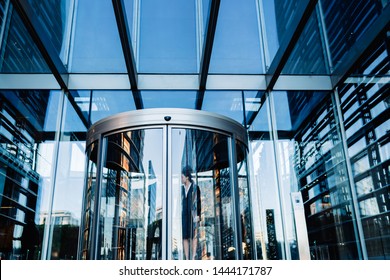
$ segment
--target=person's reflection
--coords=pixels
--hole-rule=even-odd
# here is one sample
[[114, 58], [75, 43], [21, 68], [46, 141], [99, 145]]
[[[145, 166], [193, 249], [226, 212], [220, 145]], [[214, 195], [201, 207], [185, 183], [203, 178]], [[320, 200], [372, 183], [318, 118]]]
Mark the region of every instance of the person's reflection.
[[198, 234], [198, 228], [200, 220], [201, 212], [201, 196], [199, 187], [193, 182], [192, 177], [192, 170], [190, 166], [185, 166], [182, 170], [181, 179], [182, 185], [181, 189], [182, 203], [182, 232], [184, 253], [185, 259], [190, 260], [190, 252], [192, 259], [196, 259], [197, 248]]

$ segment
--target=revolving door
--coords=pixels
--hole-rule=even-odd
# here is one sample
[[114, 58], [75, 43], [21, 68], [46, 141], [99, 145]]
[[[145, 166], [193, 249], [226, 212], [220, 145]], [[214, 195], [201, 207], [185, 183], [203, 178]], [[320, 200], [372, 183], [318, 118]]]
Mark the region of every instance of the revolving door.
[[225, 117], [205, 112], [185, 109], [147, 109], [123, 113], [102, 120], [93, 125], [87, 133], [87, 163], [79, 247], [78, 255], [80, 259], [124, 260], [167, 259], [254, 259], [254, 241], [253, 237], [247, 162], [247, 141], [245, 129], [238, 123]]

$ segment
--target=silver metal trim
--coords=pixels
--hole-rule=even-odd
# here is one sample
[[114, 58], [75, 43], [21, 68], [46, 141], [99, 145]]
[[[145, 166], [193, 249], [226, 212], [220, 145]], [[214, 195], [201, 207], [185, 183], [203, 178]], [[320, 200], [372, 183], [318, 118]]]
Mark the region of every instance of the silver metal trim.
[[168, 74], [138, 74], [138, 89], [143, 90], [199, 90], [199, 76], [195, 74], [193, 75], [184, 74], [180, 75]]
[[69, 74], [68, 87], [71, 90], [104, 90], [115, 89], [119, 90], [124, 89], [130, 90], [130, 82], [127, 74]]
[[[114, 115], [101, 120], [91, 126], [87, 133], [87, 146], [99, 138], [100, 135], [104, 135], [108, 133], [129, 128], [157, 125], [185, 125], [194, 126], [211, 129], [224, 132], [234, 136], [246, 145], [247, 145], [247, 136], [245, 128], [239, 123], [227, 117], [213, 113], [189, 109], [166, 108], [162, 109], [158, 108], [159, 109], [147, 109], [130, 111]], [[165, 121], [166, 117], [170, 119]]]
[[265, 75], [238, 75], [232, 74], [230, 75], [208, 75], [206, 86], [206, 90], [257, 90], [266, 89], [266, 80]]
[[[172, 260], [172, 221], [173, 217], [172, 200], [172, 166], [172, 127], [165, 127], [165, 133], [163, 142], [165, 147], [163, 152], [164, 154], [163, 160], [166, 163], [163, 165], [164, 175], [165, 189], [163, 186], [163, 197], [164, 201], [163, 204], [165, 208], [163, 224], [163, 233], [166, 233], [165, 237], [162, 243], [163, 252], [163, 259], [168, 260]], [[164, 257], [165, 252], [165, 259]]]
[[61, 88], [53, 74], [0, 74], [0, 89], [8, 89], [10, 90], [15, 89], [19, 90], [20, 89], [47, 89], [56, 90], [54, 89], [60, 90]]
[[228, 146], [230, 174], [230, 179], [231, 193], [233, 200], [233, 227], [235, 231], [233, 243], [236, 250], [235, 255], [236, 260], [243, 260], [242, 247], [242, 229], [240, 211], [240, 198], [238, 182], [238, 176], [236, 154], [235, 136], [228, 138]]
[[280, 75], [277, 80], [272, 90], [331, 90], [333, 89], [330, 76], [324, 75], [284, 75]]
[[[70, 90], [130, 90], [130, 83], [127, 74], [115, 74], [111, 73], [103, 74], [71, 74], [68, 75], [67, 88]], [[143, 90], [199, 90], [199, 75], [143, 74], [138, 74], [138, 89]], [[212, 74], [207, 77], [206, 90], [266, 90], [266, 75], [237, 75], [239, 74], [223, 75]], [[0, 74], [0, 89], [60, 89], [60, 86], [53, 74], [38, 74], [34, 73], [26, 74]], [[274, 87], [274, 90], [332, 90], [331, 77], [328, 75], [280, 75]]]

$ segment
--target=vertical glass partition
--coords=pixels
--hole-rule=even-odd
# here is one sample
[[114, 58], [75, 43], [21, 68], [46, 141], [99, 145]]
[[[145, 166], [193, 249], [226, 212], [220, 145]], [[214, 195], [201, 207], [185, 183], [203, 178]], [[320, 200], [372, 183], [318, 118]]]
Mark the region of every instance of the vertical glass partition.
[[126, 259], [138, 260], [153, 259], [161, 259], [161, 225], [163, 208], [162, 203], [161, 181], [162, 175], [162, 129], [141, 129], [122, 132], [110, 135], [105, 138], [107, 148], [104, 155], [101, 183], [98, 246], [98, 258], [119, 260]]
[[[86, 259], [127, 260], [174, 259], [179, 260], [194, 259], [201, 260], [224, 259], [253, 259], [251, 209], [246, 158], [247, 150], [245, 129], [238, 123], [225, 117], [210, 113], [185, 109], [147, 109], [123, 113], [101, 120], [91, 127], [88, 133], [87, 142], [88, 171], [84, 197], [84, 220], [81, 230], [79, 258]], [[101, 156], [95, 153], [97, 145], [101, 145]]]
[[194, 129], [180, 129], [172, 129], [172, 199], [174, 206], [172, 218], [172, 259], [235, 259], [235, 237], [232, 190], [230, 175], [228, 143], [228, 136], [219, 133]]

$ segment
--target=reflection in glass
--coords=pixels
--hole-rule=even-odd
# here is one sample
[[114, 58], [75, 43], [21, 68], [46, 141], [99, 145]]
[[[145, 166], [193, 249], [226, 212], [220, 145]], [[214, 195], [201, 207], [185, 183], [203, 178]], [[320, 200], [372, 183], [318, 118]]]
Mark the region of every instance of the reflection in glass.
[[7, 16], [7, 21], [3, 23], [5, 24], [4, 35], [2, 39], [4, 43], [0, 44], [2, 47], [0, 51], [0, 73], [50, 73], [49, 67], [47, 65], [41, 54], [24, 25], [18, 13], [14, 10], [10, 9]]
[[49, 109], [58, 92], [45, 90], [19, 90], [15, 91], [0, 90], [0, 151], [2, 155], [0, 160], [0, 259], [40, 259], [42, 255], [42, 250], [45, 213], [47, 218], [48, 202], [48, 190], [52, 182], [51, 176], [53, 142], [50, 138], [51, 133], [47, 129]]
[[286, 34], [289, 30], [292, 19], [296, 14], [297, 7], [300, 1], [296, 0], [287, 1], [281, 0], [262, 0], [260, 4], [262, 8], [263, 17], [265, 21], [265, 31], [266, 35], [265, 42], [268, 47], [265, 51], [266, 52], [267, 62], [269, 63], [268, 67], [269, 67], [277, 52], [279, 48], [280, 44], [283, 40]]
[[133, 260], [162, 259], [162, 240], [163, 236], [162, 219], [163, 215], [162, 196], [162, 129], [146, 129], [144, 130], [136, 130], [114, 134], [106, 137], [107, 147], [105, 154], [102, 177], [101, 205], [99, 221], [98, 252], [98, 259], [115, 260], [129, 259]]
[[206, 91], [204, 95], [203, 105], [202, 106], [202, 110], [206, 111], [220, 114], [228, 117], [235, 120], [240, 123], [244, 125], [244, 112], [242, 98], [242, 91]]
[[305, 26], [286, 63], [282, 71], [282, 74], [310, 74], [308, 75], [317, 74], [328, 74], [329, 72], [324, 55], [323, 46], [321, 39], [321, 34], [318, 21], [315, 9]]
[[252, 211], [253, 215], [256, 252], [257, 259], [267, 259], [274, 260], [283, 259], [285, 255], [283, 243], [284, 237], [282, 222], [280, 202], [278, 194], [278, 189], [274, 148], [268, 120], [268, 109], [267, 102], [264, 95], [259, 95], [255, 98], [249, 97], [245, 97], [252, 102], [252, 106], [256, 106], [259, 110], [249, 129], [249, 134], [253, 168], [252, 166], [253, 173], [251, 177], [253, 207]]
[[71, 24], [71, 20], [73, 12], [73, 6], [74, 0], [60, 0], [42, 1], [28, 0], [29, 3], [42, 29], [37, 31], [44, 35], [42, 36], [48, 37], [51, 44], [56, 53], [61, 59], [64, 65], [67, 65], [67, 58], [69, 47], [69, 41]]
[[[86, 129], [77, 115], [69, 101], [66, 98], [64, 106], [63, 121], [60, 140], [58, 144], [57, 167], [54, 187], [53, 204], [52, 203], [50, 231], [52, 235], [49, 237], [50, 259], [77, 259], [77, 247], [79, 234], [81, 206], [81, 200], [76, 198], [82, 197], [84, 182], [85, 156], [85, 137]], [[69, 131], [72, 131], [72, 137], [68, 137]], [[66, 246], [61, 244], [69, 244]]]
[[[342, 115], [346, 131], [349, 159], [351, 163], [363, 230], [364, 241], [369, 259], [389, 259], [390, 253], [390, 226], [390, 190], [389, 186], [390, 180], [390, 155], [389, 151], [390, 143], [389, 125], [390, 121], [390, 102], [389, 93], [390, 85], [387, 78], [390, 70], [388, 43], [388, 37], [384, 36], [372, 50], [371, 55], [362, 61], [353, 71], [353, 75], [343, 84], [339, 87]], [[358, 1], [358, 5], [367, 10], [382, 2], [375, 2]]]
[[134, 99], [131, 91], [115, 91], [93, 90], [91, 96], [92, 94], [92, 103], [90, 106], [91, 124], [92, 124], [104, 118], [115, 114], [132, 110], [136, 110], [135, 109]]
[[90, 249], [92, 245], [92, 233], [93, 229], [92, 225], [95, 215], [95, 200], [97, 168], [97, 162], [98, 146], [96, 142], [93, 142], [87, 149], [87, 157], [88, 159], [86, 169], [86, 178], [83, 202], [84, 203], [82, 217], [82, 227], [80, 244], [81, 244], [79, 249], [80, 259], [87, 260], [92, 258]]
[[[242, 143], [236, 141], [237, 164], [238, 182], [238, 186], [240, 206], [241, 233], [242, 239], [242, 259], [247, 260], [254, 259], [252, 246], [254, 245], [252, 233], [252, 212], [250, 200], [250, 192], [248, 180], [246, 153], [247, 153], [246, 148]], [[244, 161], [239, 159], [244, 158]]]
[[318, 2], [322, 8], [327, 35], [331, 59], [334, 68], [343, 62], [343, 57], [372, 24], [381, 13], [387, 1], [368, 1], [364, 0], [346, 1], [322, 0]]
[[[355, 219], [352, 208], [351, 195], [340, 134], [332, 100], [327, 92], [313, 94], [313, 92], [289, 92], [274, 92], [273, 96], [287, 94], [287, 103], [282, 104], [278, 103], [278, 110], [284, 105], [290, 110], [292, 129], [289, 133], [279, 133], [278, 148], [278, 155], [280, 162], [281, 183], [285, 186], [290, 186], [290, 191], [299, 190], [302, 194], [305, 211], [310, 250], [312, 259], [358, 259], [358, 242], [355, 230]], [[280, 118], [277, 113], [276, 118]], [[289, 208], [288, 203], [285, 208]], [[288, 217], [286, 227], [288, 227]]]
[[[172, 146], [176, 148], [172, 150], [172, 201], [173, 205], [172, 214], [172, 259], [236, 259], [235, 236], [235, 226], [233, 212], [233, 204], [230, 175], [229, 161], [227, 141], [228, 137], [218, 133], [192, 129], [172, 129]], [[182, 174], [184, 178], [192, 177], [192, 186], [199, 186], [200, 203], [192, 199], [192, 210], [201, 205], [199, 220], [197, 211], [189, 224], [193, 224], [193, 228], [189, 232], [188, 238], [186, 228], [182, 227], [188, 223], [182, 223], [184, 202], [186, 195], [185, 180], [181, 180]], [[188, 166], [192, 169], [191, 175], [182, 173], [182, 169]], [[189, 246], [189, 253], [186, 252]]]

